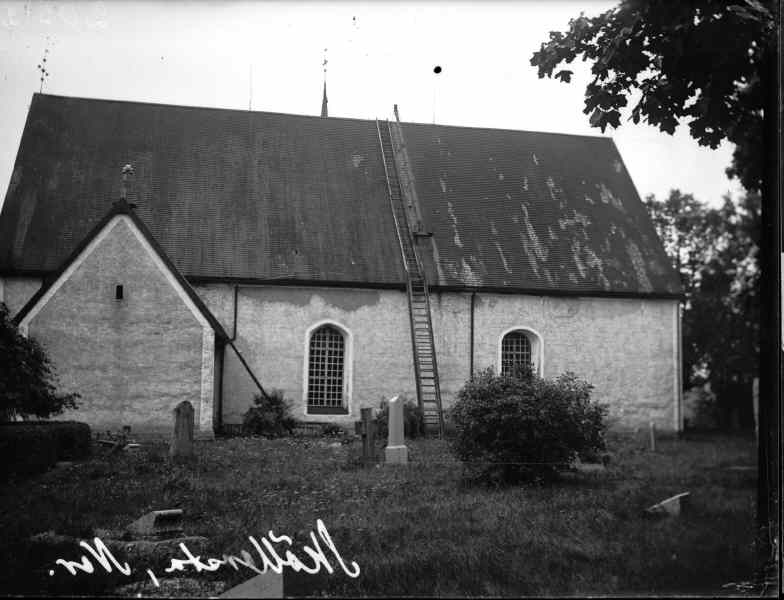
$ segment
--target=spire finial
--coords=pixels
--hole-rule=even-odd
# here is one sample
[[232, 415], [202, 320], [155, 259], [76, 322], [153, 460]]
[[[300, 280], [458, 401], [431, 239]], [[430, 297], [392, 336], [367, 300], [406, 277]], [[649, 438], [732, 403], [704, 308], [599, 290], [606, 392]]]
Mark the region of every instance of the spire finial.
[[323, 70], [323, 92], [321, 114], [322, 119], [328, 117], [328, 110], [327, 106], [328, 102], [327, 97], [326, 82], [327, 64], [328, 62], [326, 57], [327, 47], [324, 50], [324, 56], [322, 64]]
[[122, 169], [121, 199], [123, 201], [127, 201], [127, 196], [128, 180], [129, 176], [134, 175], [135, 171], [131, 164], [126, 164]]

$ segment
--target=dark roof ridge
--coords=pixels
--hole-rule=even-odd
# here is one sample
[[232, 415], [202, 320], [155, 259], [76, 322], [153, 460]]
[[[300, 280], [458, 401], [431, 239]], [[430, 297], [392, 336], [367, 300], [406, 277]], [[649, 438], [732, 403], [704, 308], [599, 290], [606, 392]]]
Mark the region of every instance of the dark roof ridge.
[[[318, 115], [310, 115], [272, 111], [250, 110], [235, 108], [189, 105], [118, 99], [102, 98], [92, 98], [80, 96], [72, 96], [42, 93], [34, 93], [34, 97], [36, 96], [95, 102], [119, 103], [194, 110], [220, 111], [253, 114], [283, 116], [312, 119], [321, 121], [325, 119]], [[539, 134], [577, 138], [613, 140], [612, 136], [580, 134], [536, 130], [518, 129], [435, 123], [427, 123], [412, 121], [400, 121], [401, 125], [468, 129], [495, 132], [501, 132]], [[367, 118], [330, 116], [328, 120], [356, 121], [367, 123], [372, 123], [376, 120], [381, 121], [391, 121], [391, 119], [383, 118], [371, 119]]]
[[464, 129], [478, 130], [492, 132], [526, 133], [529, 134], [539, 134], [555, 136], [564, 136], [574, 138], [585, 138], [589, 139], [615, 141], [611, 136], [566, 133], [562, 132], [556, 132], [536, 130], [514, 129], [465, 125], [437, 124], [405, 121], [401, 121], [400, 125], [410, 125], [432, 127], [438, 127]]
[[317, 115], [309, 115], [271, 111], [247, 110], [247, 109], [176, 104], [170, 103], [103, 98], [92, 98], [77, 96], [71, 96], [41, 93], [34, 93], [34, 97], [36, 96], [93, 102], [98, 102], [128, 104], [181, 109], [232, 112], [256, 115], [257, 114], [294, 117], [301, 118], [307, 118], [319, 121], [323, 121], [327, 120], [332, 121], [340, 120], [347, 121], [360, 121], [366, 123], [373, 123], [374, 119], [364, 119], [353, 117], [341, 117], [331, 116], [326, 119]]

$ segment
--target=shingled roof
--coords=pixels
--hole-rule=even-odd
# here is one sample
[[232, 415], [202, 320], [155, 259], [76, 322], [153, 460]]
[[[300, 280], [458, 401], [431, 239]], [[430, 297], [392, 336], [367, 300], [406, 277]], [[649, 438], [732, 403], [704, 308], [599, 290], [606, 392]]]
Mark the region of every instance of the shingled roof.
[[[57, 269], [101, 218], [119, 194], [121, 165], [132, 163], [137, 171], [128, 199], [137, 205], [137, 213], [178, 270], [191, 280], [245, 280], [357, 285], [403, 285], [405, 274], [388, 199], [375, 121], [73, 98], [34, 94], [0, 220], [0, 273], [48, 274]], [[611, 138], [403, 123], [402, 129], [426, 229], [434, 234], [419, 244], [432, 287], [491, 288], [548, 293], [613, 294], [668, 297], [680, 294], [680, 285]]]

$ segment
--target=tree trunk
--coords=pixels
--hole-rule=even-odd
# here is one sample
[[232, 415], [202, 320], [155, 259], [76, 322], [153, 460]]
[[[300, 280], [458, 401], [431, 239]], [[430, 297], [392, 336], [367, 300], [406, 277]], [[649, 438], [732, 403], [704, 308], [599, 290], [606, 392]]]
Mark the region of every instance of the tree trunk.
[[[781, 341], [781, 296], [779, 280], [781, 273], [781, 224], [780, 193], [781, 175], [778, 167], [781, 163], [781, 125], [782, 109], [779, 97], [779, 89], [781, 62], [781, 47], [771, 43], [763, 70], [765, 86], [765, 105], [763, 131], [765, 164], [762, 195], [760, 260], [761, 272], [760, 357], [758, 472], [758, 489], [756, 513], [757, 533], [756, 547], [759, 576], [766, 578], [777, 575], [776, 555], [779, 512], [777, 492], [780, 473], [778, 447], [780, 415], [781, 365], [782, 354]], [[779, 8], [776, 2], [776, 23], [779, 24]]]

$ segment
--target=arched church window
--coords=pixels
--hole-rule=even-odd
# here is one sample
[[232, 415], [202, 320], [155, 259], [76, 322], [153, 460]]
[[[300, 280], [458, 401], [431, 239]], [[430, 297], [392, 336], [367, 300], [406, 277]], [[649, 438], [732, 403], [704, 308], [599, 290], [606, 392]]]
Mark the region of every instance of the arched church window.
[[307, 394], [308, 414], [326, 413], [345, 412], [344, 400], [345, 362], [345, 349], [346, 345], [343, 333], [335, 327], [330, 325], [322, 325], [313, 331], [310, 337], [308, 367], [308, 390]]
[[525, 330], [511, 330], [503, 336], [501, 342], [500, 356], [501, 370], [501, 375], [514, 375], [521, 368], [529, 367], [535, 372], [539, 372], [539, 341], [534, 334]]

